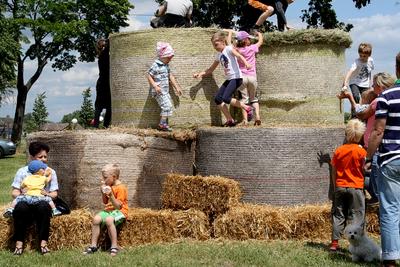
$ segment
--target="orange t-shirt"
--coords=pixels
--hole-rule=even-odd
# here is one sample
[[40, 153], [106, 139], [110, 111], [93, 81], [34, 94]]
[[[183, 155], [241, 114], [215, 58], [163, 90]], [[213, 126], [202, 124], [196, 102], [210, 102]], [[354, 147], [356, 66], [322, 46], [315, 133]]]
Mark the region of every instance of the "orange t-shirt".
[[[115, 199], [119, 200], [121, 202], [121, 206], [120, 211], [125, 215], [126, 219], [128, 215], [128, 193], [127, 188], [124, 184], [121, 184], [117, 185], [111, 186], [112, 191], [114, 195]], [[109, 200], [105, 207], [104, 211], [110, 211], [115, 210], [115, 208], [110, 200]]]
[[357, 144], [345, 144], [336, 149], [333, 158], [331, 162], [332, 166], [336, 168], [336, 185], [337, 187], [364, 188], [364, 178], [362, 169], [365, 159], [367, 153], [366, 150]]

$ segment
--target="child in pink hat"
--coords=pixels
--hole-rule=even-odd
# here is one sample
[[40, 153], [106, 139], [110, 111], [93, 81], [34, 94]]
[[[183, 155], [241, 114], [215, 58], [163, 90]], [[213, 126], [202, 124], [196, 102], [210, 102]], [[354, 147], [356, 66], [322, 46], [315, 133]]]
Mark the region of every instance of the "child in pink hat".
[[157, 45], [156, 50], [158, 58], [154, 62], [150, 68], [147, 72], [147, 78], [150, 85], [150, 92], [157, 102], [161, 109], [160, 118], [158, 129], [162, 131], [172, 131], [168, 124], [168, 118], [173, 114], [173, 109], [172, 100], [169, 91], [169, 84], [171, 84], [175, 90], [177, 95], [182, 95], [182, 91], [180, 86], [177, 82], [173, 74], [170, 72], [169, 63], [172, 59], [174, 55], [174, 51], [170, 44], [165, 42], [158, 42]]

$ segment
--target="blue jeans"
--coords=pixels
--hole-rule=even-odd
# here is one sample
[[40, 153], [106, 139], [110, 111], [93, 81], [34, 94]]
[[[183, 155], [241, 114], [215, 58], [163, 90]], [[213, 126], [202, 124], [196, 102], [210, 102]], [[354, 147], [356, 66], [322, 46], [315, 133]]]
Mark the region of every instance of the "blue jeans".
[[371, 166], [371, 171], [369, 177], [367, 175], [365, 178], [365, 183], [366, 189], [370, 195], [372, 199], [377, 199], [378, 197], [377, 192], [377, 184], [379, 167], [377, 162], [378, 156], [376, 152], [373, 156]]
[[396, 159], [379, 168], [378, 177], [378, 191], [380, 203], [380, 220], [381, 234], [382, 256], [382, 260], [393, 260], [400, 259], [400, 159]]

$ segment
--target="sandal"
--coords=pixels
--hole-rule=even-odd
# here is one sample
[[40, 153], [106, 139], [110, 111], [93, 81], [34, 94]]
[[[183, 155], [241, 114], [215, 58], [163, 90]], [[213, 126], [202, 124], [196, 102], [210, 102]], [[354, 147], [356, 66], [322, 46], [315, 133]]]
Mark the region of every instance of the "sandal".
[[255, 126], [260, 126], [261, 124], [261, 120], [255, 120], [254, 125]]
[[23, 251], [23, 247], [16, 247], [13, 253], [13, 255], [17, 255], [18, 256], [22, 255]]
[[45, 255], [49, 253], [50, 251], [47, 245], [43, 245], [45, 246], [40, 246], [40, 250], [42, 255]]
[[98, 248], [94, 246], [90, 246], [88, 247], [87, 247], [83, 253], [84, 254], [91, 254], [95, 253], [98, 249]]
[[119, 250], [119, 249], [115, 247], [111, 247], [113, 248], [110, 248], [110, 255], [112, 256], [116, 256], [118, 254]]

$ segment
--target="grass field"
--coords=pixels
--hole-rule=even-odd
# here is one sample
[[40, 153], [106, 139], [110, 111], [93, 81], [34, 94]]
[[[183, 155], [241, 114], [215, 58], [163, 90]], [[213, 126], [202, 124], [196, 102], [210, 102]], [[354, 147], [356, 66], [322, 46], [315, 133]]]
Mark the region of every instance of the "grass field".
[[[31, 267], [38, 266], [117, 266], [121, 267], [126, 266], [221, 266], [225, 267], [240, 266], [355, 266], [378, 266], [377, 262], [369, 264], [360, 264], [352, 263], [349, 253], [345, 250], [334, 254], [328, 252], [326, 246], [328, 241], [309, 242], [305, 241], [256, 241], [252, 240], [240, 242], [236, 241], [230, 241], [212, 240], [204, 242], [198, 242], [186, 240], [177, 243], [148, 245], [128, 248], [124, 248], [114, 259], [106, 252], [99, 252], [93, 255], [82, 255], [82, 250], [70, 250], [54, 251], [44, 257], [35, 251], [25, 251], [21, 257], [12, 255], [11, 251], [0, 250], [0, 266], [27, 266]], [[10, 185], [17, 169], [25, 165], [26, 159], [25, 154], [19, 153], [17, 155], [0, 159], [0, 206], [10, 202]]]

